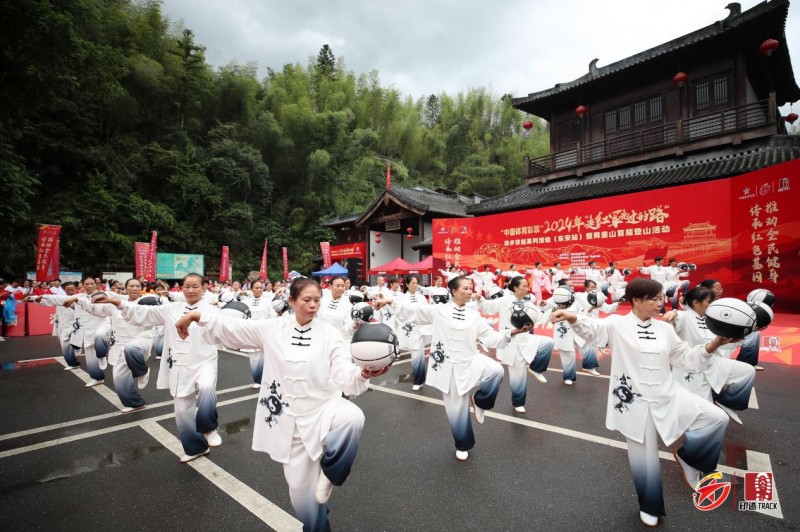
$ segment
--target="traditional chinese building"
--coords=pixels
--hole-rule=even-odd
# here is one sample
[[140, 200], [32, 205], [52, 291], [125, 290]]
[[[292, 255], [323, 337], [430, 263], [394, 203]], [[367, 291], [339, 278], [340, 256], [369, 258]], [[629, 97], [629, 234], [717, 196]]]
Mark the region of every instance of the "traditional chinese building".
[[366, 279], [368, 270], [399, 257], [411, 263], [417, 262], [431, 255], [432, 235], [432, 219], [444, 217], [450, 218], [467, 217], [466, 208], [486, 199], [478, 194], [468, 196], [444, 189], [432, 190], [420, 187], [411, 188], [392, 185], [386, 188], [367, 209], [361, 212], [337, 217], [322, 224], [333, 229], [336, 234], [336, 244], [331, 248], [334, 261], [338, 259], [337, 250], [354, 248], [356, 252], [340, 257], [346, 259], [351, 278], [358, 280]]

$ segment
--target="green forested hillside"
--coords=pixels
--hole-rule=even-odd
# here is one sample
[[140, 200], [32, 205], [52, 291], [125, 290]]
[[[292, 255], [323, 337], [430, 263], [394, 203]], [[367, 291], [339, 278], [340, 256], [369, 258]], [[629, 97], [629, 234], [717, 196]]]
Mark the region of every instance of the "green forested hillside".
[[270, 272], [279, 271], [279, 246], [288, 246], [291, 267], [307, 271], [321, 241], [332, 237], [318, 221], [364, 209], [384, 187], [386, 159], [391, 159], [393, 182], [407, 186], [441, 187], [493, 196], [521, 184], [523, 157], [547, 153], [547, 126], [537, 120], [527, 136], [520, 125], [527, 118], [510, 107], [510, 100], [479, 88], [455, 95], [437, 94], [415, 100], [381, 84], [379, 72], [351, 73], [327, 45], [292, 64], [269, 70], [265, 79], [258, 79], [255, 65], [229, 65], [215, 70], [204, 61], [204, 48], [188, 28], [171, 27], [156, 1], [100, 0], [17, 0], [0, 9], [0, 171], [4, 203], [0, 217], [0, 270], [8, 276], [33, 268], [37, 223], [62, 224], [61, 267], [94, 271], [133, 265], [133, 242], [148, 240], [150, 230], [158, 230], [160, 251], [205, 253], [209, 270], [218, 269], [220, 245], [228, 244], [238, 274], [258, 267], [264, 237], [270, 238]]

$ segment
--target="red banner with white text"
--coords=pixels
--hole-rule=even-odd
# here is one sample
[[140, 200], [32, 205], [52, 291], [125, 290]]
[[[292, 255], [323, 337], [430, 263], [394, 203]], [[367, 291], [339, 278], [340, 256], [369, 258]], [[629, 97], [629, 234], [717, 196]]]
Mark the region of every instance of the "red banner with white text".
[[150, 258], [148, 260], [148, 270], [145, 274], [145, 279], [150, 282], [154, 281], [156, 277], [157, 251], [157, 232], [152, 230], [150, 245], [149, 250], [150, 254]]
[[260, 266], [259, 272], [259, 276], [261, 279], [266, 281], [268, 279], [267, 272], [267, 245], [268, 241], [265, 239]]
[[59, 277], [59, 239], [61, 226], [49, 225], [40, 225], [39, 230], [36, 258], [36, 281], [49, 281]]
[[222, 282], [230, 281], [230, 269], [229, 254], [229, 250], [228, 246], [222, 246], [221, 259], [219, 279]]
[[283, 247], [282, 250], [283, 269], [284, 275], [284, 280], [288, 278], [289, 274], [288, 261], [288, 252], [286, 247]]
[[320, 242], [321, 253], [323, 261], [323, 268], [325, 269], [329, 268], [332, 264], [331, 255], [331, 247], [329, 242]]
[[366, 262], [366, 242], [357, 242], [355, 243], [345, 244], [333, 246], [330, 247], [331, 261], [340, 262], [345, 259], [351, 258], [360, 259]]
[[150, 268], [149, 264], [152, 258], [150, 250], [150, 243], [144, 242], [135, 242], [135, 275], [138, 279], [144, 277], [146, 280]]

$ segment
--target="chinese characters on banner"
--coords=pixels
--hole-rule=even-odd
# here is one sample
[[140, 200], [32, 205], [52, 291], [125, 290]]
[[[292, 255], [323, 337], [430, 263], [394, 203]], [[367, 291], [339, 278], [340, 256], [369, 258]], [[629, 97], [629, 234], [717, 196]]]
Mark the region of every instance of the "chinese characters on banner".
[[36, 281], [48, 281], [59, 277], [59, 244], [60, 226], [50, 225], [40, 225], [39, 230], [36, 258]]
[[150, 250], [150, 244], [146, 242], [135, 242], [135, 276], [139, 278], [143, 277], [147, 278], [150, 268], [149, 264], [152, 257]]
[[329, 242], [320, 242], [320, 245], [323, 262], [323, 268], [325, 269], [329, 268], [332, 264], [331, 253], [331, 247]]
[[150, 245], [149, 249], [150, 253], [150, 256], [148, 260], [148, 269], [145, 273], [145, 279], [150, 282], [154, 281], [156, 277], [157, 248], [157, 232], [152, 230]]
[[283, 246], [282, 251], [283, 269], [284, 275], [284, 279], [288, 279], [289, 274], [288, 261], [288, 255], [287, 248]]
[[366, 261], [366, 242], [357, 242], [355, 243], [338, 245], [336, 246], [331, 246], [330, 250], [331, 256], [331, 261], [341, 262], [344, 259], [352, 258]]
[[230, 271], [229, 250], [228, 246], [222, 246], [222, 251], [221, 258], [219, 279], [221, 282], [230, 281]]
[[267, 271], [267, 239], [265, 239], [264, 247], [263, 248], [261, 262], [259, 271], [259, 275], [262, 280], [268, 280]]
[[615, 260], [619, 269], [629, 268], [634, 271], [657, 255], [698, 265], [688, 279], [693, 286], [704, 279], [716, 279], [723, 283], [726, 295], [744, 298], [750, 290], [763, 285], [777, 296], [776, 310], [800, 313], [800, 277], [787, 275], [786, 271], [800, 271], [800, 208], [800, 186], [792, 187], [791, 176], [800, 175], [800, 159], [730, 178], [595, 199], [566, 204], [470, 218], [434, 219], [433, 224], [433, 256], [462, 268], [481, 268], [485, 265], [505, 270], [510, 264], [530, 268], [539, 260], [547, 268], [559, 260], [562, 269], [585, 268], [591, 259], [603, 267]]

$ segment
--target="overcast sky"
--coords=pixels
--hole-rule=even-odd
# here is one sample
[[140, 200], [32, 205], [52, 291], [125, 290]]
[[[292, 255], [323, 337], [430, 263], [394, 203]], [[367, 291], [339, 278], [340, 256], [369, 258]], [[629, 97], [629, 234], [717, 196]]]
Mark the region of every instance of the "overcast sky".
[[[279, 70], [287, 63], [307, 64], [309, 56], [315, 56], [324, 43], [330, 45], [337, 59], [344, 59], [346, 69], [359, 74], [378, 69], [382, 85], [392, 85], [404, 94], [416, 97], [443, 92], [453, 95], [482, 85], [498, 95], [509, 93], [518, 97], [552, 87], [556, 83], [570, 81], [587, 73], [590, 60], [597, 58], [601, 67], [726, 18], [728, 0], [410, 0], [395, 2], [352, 0], [163, 0], [163, 11], [172, 22], [181, 22], [195, 33], [197, 42], [207, 47], [206, 60], [213, 65], [256, 63], [262, 78], [268, 67]], [[800, 0], [789, 8], [786, 32], [789, 47], [796, 79], [800, 71]], [[742, 11], [759, 4], [754, 0], [742, 0]], [[800, 112], [800, 104], [794, 104], [794, 112]]]

